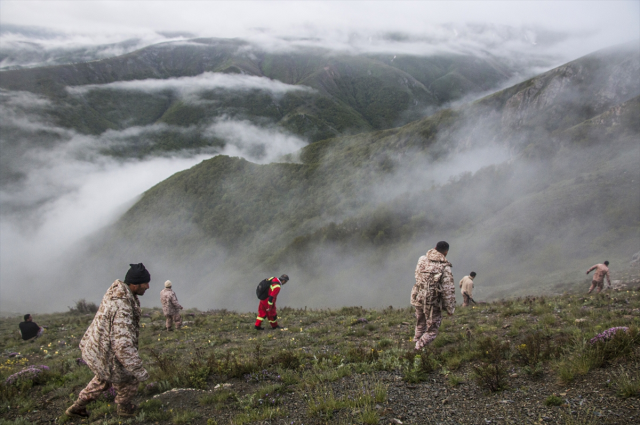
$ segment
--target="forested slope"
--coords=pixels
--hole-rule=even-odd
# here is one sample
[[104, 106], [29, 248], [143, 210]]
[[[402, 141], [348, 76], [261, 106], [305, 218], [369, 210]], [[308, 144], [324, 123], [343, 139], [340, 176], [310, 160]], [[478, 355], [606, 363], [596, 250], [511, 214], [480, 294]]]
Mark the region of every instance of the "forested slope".
[[[236, 118], [262, 124], [272, 124], [312, 142], [335, 136], [396, 126], [424, 116], [426, 112], [469, 94], [482, 92], [496, 87], [516, 74], [515, 67], [489, 55], [484, 56], [449, 54], [422, 56], [378, 54], [346, 54], [318, 48], [302, 48], [281, 52], [268, 51], [239, 39], [194, 39], [187, 42], [161, 43], [121, 56], [83, 63], [3, 71], [0, 80], [0, 88], [9, 91], [24, 91], [43, 96], [53, 103], [45, 118], [65, 128], [96, 135], [106, 131], [158, 124], [169, 125], [145, 143], [132, 139], [125, 145], [106, 152], [121, 156], [143, 156], [153, 153], [224, 145], [224, 141], [206, 134], [205, 128], [217, 119]], [[196, 86], [212, 74], [234, 75], [246, 83], [246, 77], [256, 77], [252, 85], [221, 83], [202, 87], [195, 96], [185, 95], [185, 87]], [[269, 88], [270, 81], [282, 82], [281, 91], [275, 92]], [[154, 87], [134, 85], [143, 81], [154, 82]], [[180, 89], [171, 86], [172, 82], [182, 85]]]

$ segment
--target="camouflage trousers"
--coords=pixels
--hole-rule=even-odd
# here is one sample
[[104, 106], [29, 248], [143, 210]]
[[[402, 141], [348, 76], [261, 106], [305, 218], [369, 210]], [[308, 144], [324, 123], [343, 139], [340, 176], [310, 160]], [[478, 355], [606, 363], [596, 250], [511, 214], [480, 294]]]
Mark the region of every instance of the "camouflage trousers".
[[465, 307], [469, 306], [470, 305], [470, 301], [471, 297], [468, 294], [464, 293], [463, 294], [463, 302], [462, 306]]
[[131, 381], [123, 383], [113, 383], [101, 380], [98, 376], [95, 376], [84, 389], [80, 393], [76, 405], [83, 406], [96, 399], [105, 391], [112, 387], [112, 385], [116, 392], [115, 403], [118, 404], [126, 404], [131, 403], [131, 401], [137, 392], [138, 386], [138, 381], [134, 379]]
[[442, 321], [442, 314], [440, 306], [435, 305], [430, 316], [429, 308], [425, 313], [422, 307], [416, 307], [416, 318], [417, 320], [415, 330], [414, 340], [416, 343], [415, 347], [418, 351], [435, 339]]
[[592, 282], [589, 290], [588, 293], [590, 293], [596, 288], [597, 288], [596, 293], [600, 293], [604, 287], [604, 280], [600, 281], [593, 280]]
[[178, 313], [177, 313], [173, 315], [166, 315], [166, 329], [169, 330], [171, 329], [173, 324], [175, 323], [175, 325], [176, 329], [180, 329], [182, 324], [182, 319], [180, 314]]

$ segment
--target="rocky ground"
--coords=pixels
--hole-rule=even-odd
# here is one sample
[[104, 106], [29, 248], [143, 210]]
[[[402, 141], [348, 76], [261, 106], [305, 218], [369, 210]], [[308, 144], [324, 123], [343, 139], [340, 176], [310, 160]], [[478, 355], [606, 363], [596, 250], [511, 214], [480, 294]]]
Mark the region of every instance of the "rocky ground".
[[[73, 420], [62, 414], [93, 375], [81, 361], [77, 344], [93, 315], [79, 311], [34, 317], [38, 323], [49, 327], [43, 337], [32, 343], [21, 342], [16, 333], [18, 318], [3, 318], [0, 325], [3, 359], [0, 368], [0, 424], [64, 423], [233, 424], [260, 423], [307, 424], [341, 423], [508, 424], [558, 423], [563, 424], [640, 424], [640, 294], [635, 275], [618, 283], [618, 290], [597, 295], [569, 294], [553, 297], [495, 301], [465, 309], [459, 308], [453, 318], [446, 318], [431, 349], [416, 356], [412, 349], [413, 319], [411, 309], [366, 310], [356, 306], [333, 310], [281, 310], [281, 323], [287, 330], [257, 332], [252, 329], [254, 315], [222, 311], [187, 311], [185, 326], [181, 331], [166, 332], [158, 309], [145, 309], [139, 347], [152, 379], [140, 385], [136, 401], [141, 407], [134, 418], [117, 418], [111, 393], [89, 406], [90, 420]], [[50, 370], [7, 382], [8, 378], [26, 368], [46, 365]], [[610, 327], [627, 327], [611, 338], [593, 344], [588, 341]]]

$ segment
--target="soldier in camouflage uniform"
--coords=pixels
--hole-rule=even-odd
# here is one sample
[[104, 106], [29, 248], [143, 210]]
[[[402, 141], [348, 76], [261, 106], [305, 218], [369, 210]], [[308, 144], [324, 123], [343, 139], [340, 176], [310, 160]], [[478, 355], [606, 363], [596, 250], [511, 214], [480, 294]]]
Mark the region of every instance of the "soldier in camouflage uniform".
[[595, 270], [593, 278], [592, 283], [588, 291], [590, 293], [597, 288], [596, 293], [599, 293], [603, 289], [605, 276], [608, 282], [608, 287], [611, 288], [611, 283], [609, 270], [608, 266], [610, 262], [606, 261], [602, 264], [597, 264], [591, 267], [586, 273], [588, 276], [591, 271]]
[[417, 323], [415, 329], [414, 341], [416, 342], [415, 349], [420, 350], [436, 338], [442, 319], [442, 311], [446, 310], [449, 316], [453, 315], [455, 308], [455, 288], [450, 264], [446, 258], [449, 248], [449, 244], [443, 240], [437, 244], [435, 249], [429, 250], [425, 256], [420, 257], [415, 272], [416, 283], [412, 289], [411, 298], [411, 304], [415, 307]]
[[161, 301], [163, 312], [166, 318], [166, 327], [167, 331], [172, 331], [172, 326], [174, 322], [176, 329], [180, 329], [182, 324], [182, 319], [179, 311], [184, 308], [179, 303], [176, 295], [172, 288], [172, 282], [168, 280], [164, 284], [165, 288], [161, 292]]
[[134, 416], [136, 407], [131, 401], [137, 392], [138, 383], [146, 380], [150, 377], [142, 364], [138, 351], [139, 323], [141, 312], [138, 296], [142, 296], [149, 287], [150, 275], [142, 263], [133, 264], [127, 273], [124, 281], [116, 280], [107, 291], [91, 324], [80, 342], [82, 357], [95, 376], [80, 393], [77, 400], [65, 413], [72, 417], [89, 417], [86, 405], [97, 398], [106, 390], [113, 386], [116, 392], [117, 413], [121, 416]]

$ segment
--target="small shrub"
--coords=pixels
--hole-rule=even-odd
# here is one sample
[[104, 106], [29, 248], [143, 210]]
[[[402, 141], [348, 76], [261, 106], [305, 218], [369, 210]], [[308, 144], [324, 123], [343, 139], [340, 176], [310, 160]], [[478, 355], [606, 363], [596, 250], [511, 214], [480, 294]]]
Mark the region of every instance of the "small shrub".
[[499, 391], [507, 387], [507, 371], [504, 362], [510, 351], [510, 346], [508, 342], [487, 337], [482, 339], [478, 342], [479, 356], [481, 360], [480, 363], [472, 366], [476, 383], [480, 386], [492, 392]]
[[547, 314], [543, 315], [540, 321], [545, 325], [547, 326], [551, 326], [555, 325], [556, 321], [556, 317], [551, 314]]
[[368, 336], [368, 332], [363, 328], [360, 328], [356, 330], [351, 334], [357, 337], [364, 337]]
[[507, 372], [505, 367], [500, 363], [494, 363], [486, 364], [473, 365], [474, 375], [477, 385], [486, 389], [492, 392], [500, 391], [507, 387]]
[[199, 417], [199, 414], [191, 410], [176, 410], [173, 414], [172, 418], [172, 422], [177, 425], [186, 424]]
[[346, 356], [346, 360], [351, 363], [373, 363], [378, 359], [379, 355], [377, 351], [373, 348], [366, 347], [361, 345], [356, 346], [349, 349]]
[[333, 411], [342, 407], [342, 403], [337, 399], [333, 390], [331, 387], [322, 386], [317, 388], [313, 391], [309, 392], [307, 401], [308, 413], [313, 416], [318, 416], [323, 415], [329, 418], [333, 416]]
[[450, 358], [449, 356], [445, 362], [445, 366], [450, 370], [458, 370], [462, 362], [461, 358], [457, 356], [451, 356]]
[[615, 375], [614, 383], [616, 390], [617, 395], [623, 398], [635, 397], [640, 396], [640, 380], [638, 375], [630, 376], [628, 371], [621, 367], [619, 373]]
[[86, 314], [92, 314], [98, 312], [98, 307], [95, 303], [91, 302], [87, 302], [84, 298], [75, 302], [75, 307], [68, 307], [71, 313]]
[[238, 399], [237, 394], [233, 391], [222, 389], [223, 390], [215, 391], [212, 393], [205, 394], [201, 396], [198, 400], [201, 405], [213, 405], [219, 406], [229, 401], [233, 401]]
[[300, 358], [293, 350], [289, 349], [284, 349], [272, 357], [271, 362], [272, 364], [280, 366], [285, 369], [296, 369], [300, 366], [301, 362]]
[[364, 424], [369, 424], [374, 425], [379, 423], [379, 416], [375, 409], [374, 409], [369, 406], [367, 406], [361, 411], [360, 416], [360, 421]]
[[559, 406], [563, 404], [563, 399], [560, 397], [554, 394], [553, 394], [546, 398], [545, 402], [543, 403], [547, 406]]
[[225, 358], [220, 369], [226, 374], [228, 378], [238, 378], [251, 373], [259, 369], [255, 363], [255, 362], [250, 359], [240, 359], [233, 353], [228, 350]]
[[448, 377], [448, 383], [452, 386], [454, 387], [464, 382], [463, 378], [453, 374], [450, 374]]
[[145, 414], [146, 420], [151, 422], [160, 421], [164, 421], [170, 419], [171, 415], [163, 405], [161, 401], [156, 399], [152, 399], [142, 402], [139, 407], [141, 413]]
[[537, 364], [545, 357], [546, 357], [544, 347], [549, 345], [547, 341], [543, 337], [541, 332], [537, 331], [526, 335], [522, 343], [516, 347], [516, 357], [520, 363], [526, 366], [533, 366]]
[[523, 371], [528, 375], [534, 378], [539, 378], [543, 376], [544, 371], [542, 362], [538, 362], [538, 363], [532, 366], [527, 366], [523, 367]]
[[407, 351], [401, 358], [404, 364], [402, 368], [403, 379], [408, 382], [413, 383], [417, 383], [425, 380], [428, 378], [428, 374], [434, 371], [438, 365], [437, 361], [433, 352], [429, 346], [426, 346], [419, 354], [414, 350]]
[[293, 371], [284, 369], [285, 370], [279, 370], [279, 374], [281, 378], [281, 382], [285, 385], [294, 385], [298, 383], [299, 381], [298, 375], [294, 372]]
[[274, 384], [270, 385], [267, 385], [260, 388], [255, 392], [253, 397], [254, 407], [267, 406], [272, 406], [279, 405], [282, 400], [282, 396], [281, 392], [284, 387], [282, 384]]
[[393, 346], [393, 342], [392, 340], [387, 338], [382, 338], [378, 343], [378, 348], [381, 349], [389, 348], [389, 347]]

